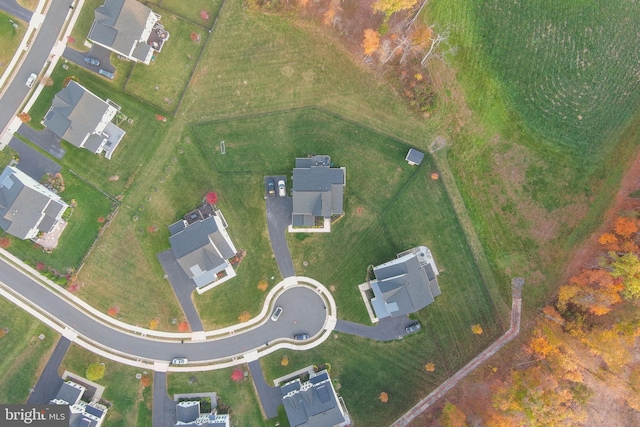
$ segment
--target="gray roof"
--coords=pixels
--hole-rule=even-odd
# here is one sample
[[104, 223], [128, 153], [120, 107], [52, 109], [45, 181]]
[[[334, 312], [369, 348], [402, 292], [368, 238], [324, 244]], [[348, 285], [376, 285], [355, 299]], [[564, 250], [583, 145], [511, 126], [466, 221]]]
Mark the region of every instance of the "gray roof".
[[[410, 253], [390, 262], [374, 267], [374, 273], [377, 280], [370, 282], [375, 298], [371, 301], [378, 318], [401, 316], [418, 311], [434, 301], [434, 296], [441, 294], [432, 268], [430, 272], [434, 280], [429, 279], [427, 269], [428, 264], [422, 267], [415, 253]], [[437, 295], [432, 292], [437, 288]]]
[[326, 371], [319, 374], [308, 382], [312, 386], [303, 388], [299, 381], [285, 385], [289, 391], [283, 398], [283, 404], [291, 427], [331, 427], [342, 423], [346, 421], [340, 409], [336, 394], [329, 377]]
[[[181, 402], [176, 405], [176, 409], [177, 421], [185, 423], [189, 423], [195, 421], [200, 415], [200, 402], [195, 400], [196, 404], [191, 401], [189, 402]], [[186, 404], [186, 406], [183, 405]]]
[[68, 206], [56, 194], [43, 187], [30, 177], [13, 167], [7, 167], [0, 176], [0, 227], [8, 233], [22, 239], [29, 237], [29, 232], [34, 228], [48, 233], [57, 222], [56, 216]]
[[406, 158], [405, 159], [405, 160], [416, 164], [417, 165], [421, 164], [422, 161], [424, 157], [424, 153], [412, 148], [408, 151]]
[[296, 158], [296, 167], [293, 171], [293, 226], [301, 225], [306, 226], [312, 225], [304, 215], [309, 215], [316, 217], [330, 218], [332, 214], [343, 214], [343, 193], [346, 177], [344, 168], [329, 168], [330, 161], [329, 156], [315, 156], [311, 158]]
[[66, 402], [71, 405], [75, 404], [81, 397], [83, 393], [83, 390], [73, 386], [67, 382], [64, 382], [61, 386], [56, 396], [56, 399]]
[[[89, 135], [93, 133], [109, 108], [109, 104], [84, 88], [74, 81], [70, 81], [68, 85], [55, 95], [50, 109], [44, 118], [44, 125], [60, 137], [66, 140], [77, 147], [81, 147]], [[96, 152], [97, 147], [91, 151]]]
[[169, 238], [173, 253], [180, 265], [188, 276], [194, 280], [198, 286], [203, 286], [215, 280], [216, 274], [226, 268], [226, 260], [234, 256], [235, 252], [221, 233], [213, 215], [205, 219], [195, 222], [180, 230], [176, 223], [171, 225], [170, 230], [178, 231]]
[[[115, 51], [128, 56], [137, 48], [143, 34], [149, 15], [153, 13], [150, 8], [134, 0], [105, 0], [104, 4], [95, 10], [95, 19], [87, 38], [93, 41], [108, 47]], [[141, 44], [146, 44], [146, 40], [143, 40]]]

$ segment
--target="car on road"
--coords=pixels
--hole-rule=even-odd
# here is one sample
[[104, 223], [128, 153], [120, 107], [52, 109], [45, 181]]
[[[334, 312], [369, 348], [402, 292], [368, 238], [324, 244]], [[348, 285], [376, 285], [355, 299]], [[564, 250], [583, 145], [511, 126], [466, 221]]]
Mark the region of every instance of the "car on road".
[[421, 324], [418, 322], [414, 322], [407, 326], [405, 329], [408, 335], [415, 332], [418, 332], [421, 328]]
[[277, 306], [279, 307], [276, 307], [272, 314], [271, 319], [273, 321], [277, 321], [281, 315], [283, 311], [283, 309], [281, 306]]
[[188, 358], [184, 357], [177, 357], [172, 360], [171, 364], [176, 365], [186, 365], [188, 362]]
[[101, 65], [100, 64], [100, 62], [98, 59], [91, 57], [84, 57], [83, 60], [86, 63], [90, 65], [97, 66]]
[[34, 83], [37, 78], [37, 74], [35, 73], [31, 73], [26, 82], [26, 86], [30, 88], [32, 87]]
[[115, 77], [114, 73], [108, 71], [101, 68], [98, 71], [98, 73], [110, 79], [112, 79]]
[[267, 186], [268, 194], [269, 196], [274, 197], [275, 195], [275, 180], [274, 182], [273, 178], [269, 178], [267, 182]]
[[300, 334], [296, 334], [292, 337], [296, 340], [306, 340], [310, 338], [309, 334], [305, 333], [298, 333]]
[[286, 195], [286, 190], [285, 181], [283, 180], [279, 180], [278, 183], [278, 193], [280, 197], [285, 197]]

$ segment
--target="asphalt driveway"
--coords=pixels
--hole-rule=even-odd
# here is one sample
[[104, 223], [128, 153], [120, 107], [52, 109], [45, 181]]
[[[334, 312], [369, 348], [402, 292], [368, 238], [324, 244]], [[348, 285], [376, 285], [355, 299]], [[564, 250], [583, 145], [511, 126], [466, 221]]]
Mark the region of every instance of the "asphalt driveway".
[[27, 401], [28, 404], [48, 404], [51, 399], [55, 398], [63, 382], [62, 378], [58, 374], [58, 369], [71, 343], [69, 339], [61, 337], [56, 346], [36, 384], [34, 390], [30, 395]]
[[276, 387], [270, 386], [266, 383], [262, 369], [259, 360], [256, 360], [248, 363], [249, 368], [253, 382], [257, 392], [266, 417], [268, 419], [276, 417], [278, 414], [277, 408], [282, 404], [282, 395], [280, 389]]
[[56, 158], [58, 159], [62, 159], [66, 151], [61, 147], [61, 139], [50, 130], [45, 128], [44, 130], [38, 131], [23, 123], [17, 130], [18, 134], [26, 138], [33, 143]]
[[156, 255], [162, 266], [165, 272], [190, 326], [192, 331], [204, 331], [204, 328], [196, 308], [191, 297], [193, 292], [196, 288], [195, 282], [189, 278], [180, 266], [171, 250], [168, 250]]
[[54, 174], [60, 171], [61, 166], [20, 140], [14, 137], [13, 136], [8, 146], [18, 152], [20, 159], [17, 167], [32, 178], [39, 182], [46, 173]]
[[[110, 60], [112, 52], [105, 48], [94, 43], [92, 47], [86, 52], [80, 52], [68, 46], [65, 49], [62, 56], [68, 61], [88, 70], [97, 73], [100, 68], [110, 72], [115, 73], [116, 67], [111, 64]], [[84, 57], [90, 57], [100, 60], [100, 66], [94, 66], [84, 62]]]
[[291, 256], [286, 240], [287, 229], [291, 222], [291, 218], [293, 206], [291, 197], [281, 197], [275, 196], [266, 198], [266, 211], [268, 228], [271, 245], [281, 274], [283, 278], [294, 276], [295, 273]]
[[413, 321], [406, 316], [381, 319], [375, 326], [369, 326], [357, 323], [342, 320], [338, 320], [335, 327], [335, 331], [346, 333], [378, 341], [389, 341], [402, 338], [407, 335], [405, 328]]
[[154, 371], [153, 388], [152, 427], [173, 427], [177, 421], [176, 408], [176, 402], [169, 398], [167, 391], [167, 373], [165, 372]]

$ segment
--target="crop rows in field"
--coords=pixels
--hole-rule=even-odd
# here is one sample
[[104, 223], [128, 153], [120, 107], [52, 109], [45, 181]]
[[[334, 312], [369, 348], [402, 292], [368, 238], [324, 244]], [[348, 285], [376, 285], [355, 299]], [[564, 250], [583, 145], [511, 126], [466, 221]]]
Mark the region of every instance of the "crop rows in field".
[[640, 104], [640, 93], [637, 89], [640, 79], [640, 3], [630, 0], [605, 3], [592, 1], [572, 2], [559, 2], [552, 0], [533, 2], [505, 2], [501, 0], [484, 0], [477, 11], [478, 28], [491, 63], [506, 88], [510, 102], [528, 126], [549, 140], [569, 146], [585, 153], [595, 153], [611, 132], [624, 125]]

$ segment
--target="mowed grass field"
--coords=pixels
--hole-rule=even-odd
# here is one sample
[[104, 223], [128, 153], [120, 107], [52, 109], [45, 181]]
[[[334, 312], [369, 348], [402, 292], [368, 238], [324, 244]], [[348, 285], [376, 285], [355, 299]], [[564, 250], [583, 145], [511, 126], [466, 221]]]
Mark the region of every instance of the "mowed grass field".
[[[18, 19], [0, 10], [0, 46], [2, 46], [0, 53], [0, 76], [4, 73], [7, 67], [14, 55], [26, 31], [26, 24]], [[10, 20], [12, 20], [18, 24], [18, 28], [14, 28]]]
[[[25, 403], [29, 395], [29, 389], [36, 384], [39, 373], [44, 367], [60, 336], [48, 328], [6, 299], [0, 297], [0, 331], [5, 335], [0, 338], [0, 402], [7, 404], [20, 404]], [[41, 341], [38, 337], [44, 333], [45, 339]]]
[[80, 376], [85, 377], [88, 366], [93, 363], [105, 363], [104, 377], [95, 382], [105, 387], [102, 400], [108, 402], [112, 405], [108, 411], [103, 426], [108, 427], [129, 427], [133, 426], [144, 427], [150, 425], [152, 408], [152, 384], [148, 387], [143, 387], [140, 381], [135, 377], [138, 373], [150, 377], [153, 381], [153, 371], [148, 371], [114, 362], [100, 357], [74, 344], [69, 349], [59, 369], [60, 376], [66, 370]]

